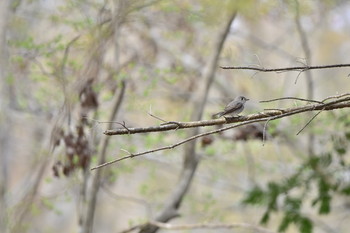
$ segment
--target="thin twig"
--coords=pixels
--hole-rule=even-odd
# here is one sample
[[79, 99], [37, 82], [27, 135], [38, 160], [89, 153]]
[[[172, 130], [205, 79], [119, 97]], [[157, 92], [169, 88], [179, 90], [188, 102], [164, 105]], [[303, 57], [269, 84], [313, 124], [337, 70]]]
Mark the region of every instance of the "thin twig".
[[262, 142], [263, 146], [265, 145], [266, 137], [266, 131], [267, 125], [271, 119], [269, 119], [265, 122], [263, 130], [263, 144]]
[[50, 77], [50, 76], [54, 75], [53, 74], [45, 70], [45, 69], [42, 63], [35, 57], [31, 60], [36, 64], [37, 64], [37, 65], [41, 72], [43, 74]]
[[[300, 60], [298, 60], [296, 61], [304, 66], [307, 66], [308, 64], [307, 65], [307, 60], [304, 58], [299, 58]], [[300, 76], [302, 72], [303, 71], [300, 71], [297, 76], [295, 80], [294, 84], [297, 84], [297, 80], [298, 81]], [[306, 61], [305, 62], [305, 63], [301, 61], [300, 62], [301, 59]]]
[[128, 233], [141, 228], [148, 225], [148, 223], [146, 223], [142, 224], [136, 225], [130, 228], [119, 232], [120, 233]]
[[152, 110], [150, 105], [150, 111], [148, 113], [151, 117], [156, 118], [158, 120], [163, 121], [161, 122], [166, 122], [166, 121], [152, 114]]
[[324, 101], [319, 101], [308, 99], [303, 98], [291, 97], [281, 97], [283, 98], [279, 98], [268, 100], [258, 101], [261, 103], [266, 103], [275, 101], [280, 100], [284, 100], [288, 99], [297, 100], [309, 102], [312, 102], [322, 104], [323, 102]]
[[300, 76], [303, 71], [299, 71], [299, 72], [294, 82], [294, 84], [297, 84], [297, 82]]
[[290, 67], [278, 68], [260, 68], [248, 66], [221, 66], [222, 69], [226, 69], [243, 70], [253, 70], [263, 72], [275, 72], [294, 71], [299, 71], [303, 72], [308, 70], [319, 69], [329, 69], [333, 68], [350, 67], [350, 64], [334, 64], [332, 65], [326, 65], [308, 66], [309, 65], [301, 66]]
[[350, 93], [345, 93], [343, 94], [331, 96], [328, 97], [321, 101], [323, 102], [323, 103], [328, 100], [331, 99], [335, 99], [342, 98], [342, 97], [350, 95]]
[[72, 39], [72, 40], [68, 42], [66, 48], [65, 47], [63, 58], [60, 65], [61, 66], [60, 68], [63, 75], [63, 71], [65, 67], [66, 63], [67, 62], [70, 48], [80, 37], [82, 35], [77, 35], [77, 36]]
[[126, 129], [130, 135], [130, 132], [128, 128], [127, 129], [126, 124], [124, 120], [123, 123], [117, 122], [111, 122], [114, 123], [121, 125], [124, 129]]
[[311, 121], [315, 119], [323, 110], [321, 110], [313, 116], [305, 125], [303, 128], [298, 131], [296, 135], [299, 135], [301, 132], [302, 131], [311, 123]]
[[151, 108], [149, 113], [148, 113], [150, 116], [155, 118], [165, 123], [159, 124], [161, 125], [166, 125], [173, 124], [177, 125], [177, 129], [176, 127], [175, 130], [179, 129], [181, 127], [181, 123], [174, 121], [166, 121], [156, 116], [151, 113]]
[[[296, 58], [300, 60], [295, 60], [297, 61], [295, 62], [302, 64], [300, 65], [307, 66], [308, 65], [307, 60], [304, 58], [297, 57], [299, 58]], [[304, 60], [306, 62], [299, 61], [302, 60]]]
[[135, 203], [142, 205], [143, 205], [148, 213], [151, 214], [151, 207], [150, 203], [143, 199], [135, 197], [133, 197], [129, 195], [123, 195], [114, 193], [108, 186], [106, 183], [103, 183], [101, 186], [102, 189], [112, 198], [117, 200], [118, 202], [121, 199]]
[[250, 78], [254, 78], [259, 72], [257, 71], [255, 72], [254, 73]]
[[67, 81], [65, 75], [65, 67], [69, 56], [69, 52], [70, 48], [80, 37], [80, 35], [79, 35], [75, 37], [70, 41], [69, 41], [64, 51], [64, 52], [59, 68], [56, 73], [57, 76], [61, 83], [64, 96], [64, 102], [63, 107], [66, 108], [67, 114], [67, 118], [68, 124], [70, 127], [71, 123], [71, 106], [70, 101], [68, 97], [67, 86]]
[[117, 121], [100, 121], [96, 119], [91, 118], [84, 116], [81, 117], [81, 118], [93, 121], [99, 124], [117, 124], [121, 125], [124, 129], [128, 130], [128, 127], [127, 129], [126, 124], [124, 120], [123, 123], [121, 123]]
[[259, 63], [259, 67], [263, 67], [262, 63], [258, 55], [256, 54], [253, 55], [257, 58], [257, 59]]
[[133, 154], [128, 151], [124, 149], [119, 149], [122, 151], [130, 155]]

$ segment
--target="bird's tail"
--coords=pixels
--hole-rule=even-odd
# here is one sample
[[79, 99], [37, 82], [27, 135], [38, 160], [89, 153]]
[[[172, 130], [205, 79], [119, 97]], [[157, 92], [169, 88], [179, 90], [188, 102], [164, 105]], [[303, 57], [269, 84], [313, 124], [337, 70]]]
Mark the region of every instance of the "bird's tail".
[[219, 118], [224, 115], [224, 112], [218, 112], [220, 113], [213, 114], [212, 117], [214, 119]]

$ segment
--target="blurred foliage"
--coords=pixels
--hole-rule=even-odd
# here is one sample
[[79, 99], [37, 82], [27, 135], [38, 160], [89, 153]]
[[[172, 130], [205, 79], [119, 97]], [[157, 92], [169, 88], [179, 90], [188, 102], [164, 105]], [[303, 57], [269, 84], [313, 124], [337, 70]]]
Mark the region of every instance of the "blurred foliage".
[[302, 207], [308, 203], [311, 197], [311, 205], [318, 210], [318, 214], [323, 215], [331, 213], [332, 200], [340, 195], [350, 196], [350, 183], [346, 176], [347, 171], [350, 167], [350, 162], [343, 157], [349, 148], [350, 134], [350, 118], [347, 113], [343, 113], [334, 124], [343, 129], [341, 132], [337, 131], [327, 135], [328, 140], [331, 141], [333, 146], [330, 151], [317, 155], [310, 155], [294, 173], [281, 181], [275, 182], [269, 182], [265, 188], [258, 185], [252, 188], [246, 195], [243, 201], [243, 204], [265, 206], [266, 210], [261, 219], [262, 224], [268, 223], [271, 218], [271, 213], [283, 212], [284, 216], [278, 228], [279, 232], [285, 232], [289, 225], [293, 224], [297, 225], [301, 233], [308, 233], [312, 232], [313, 226], [312, 220], [303, 214]]
[[[140, 127], [161, 123], [146, 115], [151, 107], [154, 114], [166, 120], [186, 121], [190, 119], [195, 94], [203, 82], [202, 78], [220, 28], [224, 25], [228, 15], [237, 10], [238, 14], [222, 52], [219, 64], [266, 66], [272, 65], [285, 66], [295, 62], [303, 54], [294, 24], [296, 1], [254, 0], [195, 1], [191, 0], [161, 1], [128, 0], [124, 1], [92, 1], [78, 0], [48, 1], [16, 0], [12, 3], [8, 31], [9, 71], [5, 80], [15, 107], [13, 130], [23, 143], [16, 143], [23, 153], [13, 152], [14, 161], [30, 160], [45, 161], [49, 153], [44, 153], [45, 158], [37, 158], [38, 144], [48, 145], [49, 131], [57, 126], [58, 136], [52, 138], [56, 146], [71, 145], [61, 149], [51, 158], [62, 160], [53, 171], [49, 168], [44, 176], [63, 175], [62, 169], [74, 175], [60, 180], [55, 178], [45, 183], [45, 188], [56, 193], [61, 192], [64, 181], [66, 190], [62, 210], [57, 205], [62, 204], [58, 195], [50, 199], [40, 193], [32, 206], [33, 214], [41, 224], [47, 210], [63, 215], [76, 211], [76, 206], [77, 186], [81, 185], [83, 171], [98, 163], [96, 156], [101, 150], [100, 140], [105, 125], [94, 126], [96, 120], [106, 121], [109, 117], [116, 94], [120, 91], [121, 81], [127, 81], [127, 90], [117, 120], [126, 122], [127, 127]], [[293, 224], [302, 232], [311, 232], [315, 225], [304, 210], [311, 205], [317, 214], [328, 215], [334, 211], [332, 205], [339, 196], [350, 196], [350, 187], [347, 176], [349, 161], [350, 120], [347, 113], [322, 113], [304, 130], [315, 133], [322, 152], [305, 158], [302, 152], [305, 136], [295, 136], [296, 130], [308, 121], [304, 115], [268, 122], [266, 143], [263, 147], [260, 137], [241, 137], [238, 142], [230, 133], [204, 138], [197, 144], [198, 154], [204, 156], [189, 194], [185, 198], [181, 211], [184, 218], [189, 216], [198, 221], [224, 220], [230, 222], [245, 219], [254, 222], [253, 218], [259, 211], [242, 213], [242, 208], [234, 205], [248, 185], [247, 166], [255, 185], [247, 195], [243, 203], [264, 208], [261, 223], [277, 223], [273, 215], [283, 214], [278, 230], [284, 232]], [[158, 210], [175, 185], [182, 163], [182, 148], [151, 154], [152, 158], [135, 158], [109, 167], [103, 175], [103, 181], [125, 195], [132, 193], [150, 202]], [[219, 102], [243, 92], [252, 99], [244, 113], [260, 111], [257, 101], [278, 96], [305, 96], [303, 74], [295, 85], [296, 74], [254, 74], [247, 71], [241, 72], [224, 71], [218, 68], [205, 113], [208, 119], [221, 106]], [[345, 1], [299, 1], [301, 19], [313, 47], [315, 62], [334, 63], [348, 58], [348, 36]], [[186, 129], [168, 132], [113, 137], [108, 148], [107, 161], [127, 155], [121, 148], [133, 153], [175, 143], [187, 137]], [[339, 68], [331, 73], [317, 72], [317, 92], [323, 97], [348, 90], [345, 79], [336, 82], [336, 76], [347, 77]], [[130, 224], [152, 217], [131, 208], [121, 211], [108, 204], [114, 212], [100, 212], [100, 218], [109, 224], [121, 225], [114, 217], [131, 219]], [[31, 176], [38, 168], [28, 166], [14, 171], [13, 180]], [[125, 2], [125, 8], [119, 25], [113, 25], [116, 2]], [[18, 213], [22, 213], [22, 205], [18, 210], [13, 207], [11, 221], [19, 225], [27, 224], [17, 221]], [[32, 118], [20, 118], [18, 110], [33, 114]], [[281, 181], [278, 177], [286, 173], [285, 167], [294, 172]], [[69, 226], [69, 221], [76, 221], [75, 217], [66, 217], [64, 225]], [[84, 101], [83, 94], [97, 101]], [[283, 102], [283, 107], [293, 106], [292, 102]], [[88, 153], [80, 150], [92, 146]], [[82, 154], [90, 159], [81, 161]], [[110, 199], [100, 199], [101, 205]], [[115, 32], [120, 29], [118, 37], [114, 38]], [[80, 125], [81, 132], [74, 127]], [[279, 168], [284, 161], [285, 168]]]

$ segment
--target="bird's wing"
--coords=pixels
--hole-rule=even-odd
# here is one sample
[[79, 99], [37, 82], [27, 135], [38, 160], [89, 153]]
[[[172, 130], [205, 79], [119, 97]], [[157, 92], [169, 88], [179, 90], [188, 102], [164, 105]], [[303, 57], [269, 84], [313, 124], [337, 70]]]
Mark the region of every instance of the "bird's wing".
[[239, 109], [243, 106], [243, 103], [239, 102], [232, 102], [230, 103], [226, 106], [224, 110], [225, 114], [231, 113]]

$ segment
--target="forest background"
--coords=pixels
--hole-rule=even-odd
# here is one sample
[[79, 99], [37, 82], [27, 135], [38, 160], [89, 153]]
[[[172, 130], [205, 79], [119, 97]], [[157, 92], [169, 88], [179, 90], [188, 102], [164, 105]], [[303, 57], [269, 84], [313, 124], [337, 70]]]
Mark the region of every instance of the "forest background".
[[[1, 0], [0, 5], [0, 122], [1, 173], [0, 178], [0, 232], [165, 232], [177, 230], [181, 232], [256, 232], [349, 232], [350, 182], [348, 143], [350, 139], [349, 95], [350, 3], [346, 1], [249, 0], [243, 1], [100, 0], [79, 1], [63, 0]], [[220, 111], [239, 94], [249, 98], [241, 117], [232, 121], [223, 119], [211, 120], [212, 114]], [[169, 127], [167, 131], [130, 134], [133, 127]], [[211, 126], [183, 129], [184, 122], [202, 122], [207, 120], [213, 122]], [[106, 136], [105, 130], [124, 130], [124, 135]], [[95, 166], [127, 156], [124, 160], [93, 170]], [[282, 72], [266, 72], [281, 67], [293, 67]], [[321, 66], [343, 64], [326, 69]], [[236, 70], [221, 67], [244, 67]], [[268, 102], [260, 101], [284, 98]]]

